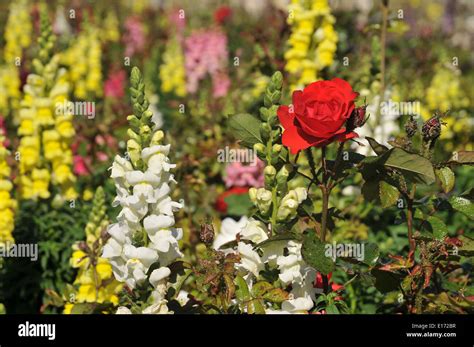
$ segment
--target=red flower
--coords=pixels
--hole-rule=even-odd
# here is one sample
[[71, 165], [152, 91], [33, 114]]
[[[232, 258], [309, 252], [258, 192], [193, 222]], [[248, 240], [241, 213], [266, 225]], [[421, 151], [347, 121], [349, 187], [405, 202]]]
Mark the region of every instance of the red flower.
[[[344, 288], [344, 287], [345, 286], [334, 283], [331, 282], [332, 273], [329, 273], [327, 277], [328, 277], [328, 283], [330, 286], [332, 291], [336, 292]], [[314, 284], [314, 288], [323, 289], [323, 283], [322, 276], [320, 272], [317, 272], [317, 275]]]
[[215, 20], [217, 24], [222, 24], [231, 16], [232, 12], [231, 8], [227, 6], [220, 6], [214, 13], [214, 20]]
[[219, 195], [216, 201], [215, 205], [215, 209], [224, 214], [227, 213], [227, 208], [228, 206], [226, 202], [225, 203], [225, 198], [229, 196], [234, 194], [238, 195], [247, 194], [249, 189], [250, 188], [244, 187], [234, 187]]
[[317, 81], [305, 87], [303, 91], [298, 90], [293, 93], [293, 105], [288, 106], [284, 105], [280, 106], [277, 112], [278, 117], [284, 128], [282, 140], [283, 144], [289, 148], [293, 154], [312, 146], [321, 147], [326, 145], [336, 140], [341, 142], [358, 136], [356, 133], [346, 129], [345, 124], [355, 109], [354, 99], [359, 95], [352, 88], [348, 82], [338, 78], [327, 81]]

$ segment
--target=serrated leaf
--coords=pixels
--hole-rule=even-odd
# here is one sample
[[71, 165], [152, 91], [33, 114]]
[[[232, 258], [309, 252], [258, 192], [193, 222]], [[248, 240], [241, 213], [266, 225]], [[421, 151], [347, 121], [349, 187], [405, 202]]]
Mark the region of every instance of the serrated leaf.
[[229, 122], [229, 127], [234, 136], [240, 141], [242, 145], [249, 148], [253, 148], [253, 145], [257, 143], [261, 143], [262, 141], [260, 133], [260, 128], [261, 122], [256, 118], [249, 114], [238, 114], [230, 117]]
[[261, 297], [266, 293], [272, 289], [273, 287], [269, 282], [263, 281], [262, 281], [255, 283], [252, 287], [252, 293], [253, 297], [257, 297], [257, 298]]
[[380, 181], [379, 188], [379, 197], [381, 202], [381, 206], [384, 208], [390, 207], [394, 205], [397, 201], [399, 197], [399, 192], [397, 188], [391, 185], [384, 181]]
[[286, 300], [288, 300], [289, 296], [289, 293], [280, 288], [274, 288], [268, 292], [263, 295], [263, 299], [275, 303], [280, 303]]
[[303, 239], [302, 250], [301, 250], [303, 258], [305, 262], [323, 274], [327, 275], [334, 270], [335, 265], [331, 258], [327, 257], [325, 254], [325, 244], [320, 241], [317, 236], [315, 232], [310, 232], [304, 233]]
[[417, 154], [410, 153], [400, 148], [393, 148], [383, 154], [384, 166], [399, 170], [405, 178], [415, 183], [432, 184], [435, 180], [435, 175], [433, 167], [429, 160]]
[[249, 301], [251, 298], [250, 294], [249, 289], [245, 280], [240, 276], [236, 276], [234, 280], [235, 286], [236, 284], [236, 289], [235, 293], [237, 298], [239, 301], [244, 302]]
[[444, 222], [442, 220], [435, 216], [431, 216], [427, 218], [427, 220], [431, 227], [433, 235], [436, 239], [441, 240], [448, 234], [448, 229]]
[[246, 311], [250, 314], [265, 314], [265, 309], [263, 305], [260, 300], [256, 299], [254, 299], [250, 301], [247, 306], [248, 311]]
[[452, 196], [449, 200], [450, 205], [451, 204], [452, 208], [466, 215], [469, 219], [474, 219], [474, 206], [471, 201], [465, 198], [461, 197]]
[[436, 169], [435, 171], [436, 175], [440, 181], [443, 191], [446, 193], [450, 192], [453, 188], [455, 183], [455, 176], [452, 170], [448, 167], [442, 167], [444, 168]]
[[399, 289], [400, 280], [401, 280], [400, 276], [392, 272], [375, 269], [371, 269], [371, 273], [375, 278], [375, 287], [382, 293], [387, 293]]
[[379, 143], [374, 139], [366, 136], [365, 138], [366, 138], [369, 144], [373, 150], [377, 155], [381, 155], [390, 149], [387, 148], [387, 147]]
[[458, 249], [458, 253], [463, 256], [474, 256], [474, 239], [471, 238], [464, 235], [462, 235], [457, 238], [462, 242], [462, 247], [461, 245]]
[[375, 243], [366, 243], [364, 246], [364, 258], [362, 262], [367, 265], [372, 266], [376, 263], [379, 257], [380, 253], [380, 251], [378, 247]]

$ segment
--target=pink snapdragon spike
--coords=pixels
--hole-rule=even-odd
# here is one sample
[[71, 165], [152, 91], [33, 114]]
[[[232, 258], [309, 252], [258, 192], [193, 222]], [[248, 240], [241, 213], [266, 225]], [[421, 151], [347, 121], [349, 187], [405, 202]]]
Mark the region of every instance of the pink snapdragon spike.
[[204, 79], [209, 73], [213, 83], [213, 96], [218, 97], [225, 96], [229, 90], [230, 82], [226, 69], [228, 57], [227, 38], [225, 34], [218, 30], [208, 30], [194, 33], [185, 40], [185, 64], [187, 76], [187, 89], [189, 93], [193, 94], [197, 92], [200, 81]]
[[73, 160], [73, 170], [76, 175], [81, 176], [85, 176], [89, 175], [89, 170], [86, 163], [86, 158], [83, 157], [79, 155], [74, 155]]
[[125, 87], [126, 74], [124, 70], [117, 70], [119, 71], [110, 72], [108, 78], [104, 84], [104, 93], [106, 97], [119, 99], [125, 97], [124, 85]]
[[263, 187], [264, 183], [264, 177], [263, 172], [264, 166], [264, 162], [257, 158], [255, 165], [249, 165], [238, 162], [228, 164], [226, 168], [226, 174], [224, 180], [227, 188], [234, 187]]
[[129, 17], [125, 22], [125, 33], [124, 37], [125, 49], [125, 56], [133, 56], [135, 53], [142, 52], [145, 46], [145, 31], [144, 27], [139, 18], [135, 17]]
[[10, 141], [7, 136], [7, 131], [5, 119], [3, 116], [0, 116], [0, 136], [4, 136], [3, 146], [7, 149], [10, 145]]

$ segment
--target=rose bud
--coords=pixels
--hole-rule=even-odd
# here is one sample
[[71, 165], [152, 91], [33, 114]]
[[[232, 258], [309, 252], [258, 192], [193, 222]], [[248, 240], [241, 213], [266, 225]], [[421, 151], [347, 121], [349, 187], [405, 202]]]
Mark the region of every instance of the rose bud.
[[201, 225], [200, 236], [200, 240], [204, 243], [208, 245], [212, 244], [212, 243], [214, 239], [214, 229], [212, 224], [203, 224]]
[[405, 126], [405, 130], [408, 137], [410, 138], [414, 136], [418, 130], [418, 125], [416, 121], [413, 116], [410, 116], [409, 120], [406, 122]]
[[348, 130], [349, 131], [350, 131], [359, 127], [360, 127], [365, 124], [366, 118], [366, 109], [367, 105], [366, 105], [359, 107], [355, 108], [347, 122], [346, 126]]
[[435, 140], [440, 136], [441, 130], [441, 123], [440, 118], [437, 114], [425, 122], [422, 128], [422, 133], [424, 142], [425, 141]]

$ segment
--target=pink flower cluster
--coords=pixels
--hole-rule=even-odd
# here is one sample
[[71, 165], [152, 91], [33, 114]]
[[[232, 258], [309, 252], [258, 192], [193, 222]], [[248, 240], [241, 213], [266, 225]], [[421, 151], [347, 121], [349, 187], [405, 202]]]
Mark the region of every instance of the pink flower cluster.
[[125, 93], [124, 89], [126, 77], [126, 74], [124, 70], [119, 70], [117, 71], [110, 71], [108, 78], [104, 84], [104, 92], [106, 97], [119, 99], [124, 97]]
[[232, 187], [262, 187], [264, 184], [264, 175], [263, 177], [264, 162], [257, 158], [256, 159], [256, 165], [244, 165], [239, 162], [232, 163], [227, 165], [226, 170], [226, 175], [224, 178], [225, 184], [227, 188]]
[[207, 73], [211, 76], [213, 85], [213, 97], [221, 97], [226, 95], [230, 86], [230, 80], [226, 71], [226, 67], [228, 58], [227, 41], [227, 37], [223, 32], [215, 30], [208, 30], [194, 33], [185, 40], [185, 64], [187, 75], [187, 91], [192, 94], [198, 90], [199, 82], [206, 77]]
[[125, 32], [124, 36], [125, 50], [125, 56], [133, 56], [135, 53], [143, 51], [145, 44], [145, 31], [144, 27], [139, 18], [135, 17], [128, 17], [125, 22]]

